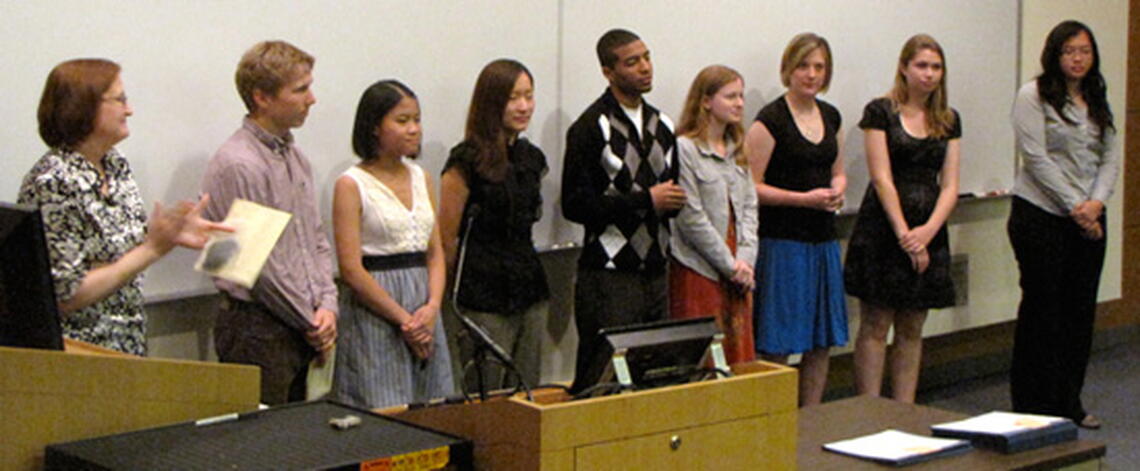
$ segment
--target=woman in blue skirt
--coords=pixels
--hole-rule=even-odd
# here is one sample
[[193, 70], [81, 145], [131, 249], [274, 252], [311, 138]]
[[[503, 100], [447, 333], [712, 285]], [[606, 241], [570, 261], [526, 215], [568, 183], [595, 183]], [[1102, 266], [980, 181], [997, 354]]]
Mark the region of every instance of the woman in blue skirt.
[[803, 353], [800, 368], [800, 404], [805, 405], [819, 404], [826, 383], [829, 361], [829, 347], [847, 343], [847, 317], [839, 249], [835, 224], [835, 212], [842, 206], [846, 182], [840, 136], [841, 116], [836, 108], [816, 98], [830, 83], [832, 68], [831, 52], [827, 40], [812, 33], [805, 33], [795, 36], [785, 50], [781, 63], [781, 78], [788, 92], [765, 106], [758, 114], [747, 135], [748, 152], [759, 200], [759, 254], [755, 270], [757, 278], [755, 300], [756, 347], [763, 359], [786, 364], [790, 354]]

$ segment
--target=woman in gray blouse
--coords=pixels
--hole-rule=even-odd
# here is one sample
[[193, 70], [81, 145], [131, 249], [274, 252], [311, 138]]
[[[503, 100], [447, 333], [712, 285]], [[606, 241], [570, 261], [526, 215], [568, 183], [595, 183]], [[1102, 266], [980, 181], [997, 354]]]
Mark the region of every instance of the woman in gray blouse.
[[1043, 73], [1020, 89], [1012, 110], [1012, 120], [1023, 162], [1015, 186], [1008, 231], [1021, 274], [1022, 299], [1019, 307], [1011, 375], [1011, 394], [1014, 411], [1069, 417], [1084, 428], [1100, 428], [1100, 421], [1083, 408], [1080, 397], [1091, 345], [1097, 290], [1105, 252], [1105, 202], [1111, 195], [1119, 170], [1119, 156], [1114, 147], [1115, 134], [1095, 39], [1090, 28], [1076, 21], [1064, 21], [1049, 33], [1041, 57]]

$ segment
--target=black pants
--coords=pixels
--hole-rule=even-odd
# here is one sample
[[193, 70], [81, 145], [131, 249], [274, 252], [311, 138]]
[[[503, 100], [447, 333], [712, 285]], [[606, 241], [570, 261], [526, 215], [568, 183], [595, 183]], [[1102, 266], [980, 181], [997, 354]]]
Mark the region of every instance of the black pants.
[[261, 367], [261, 402], [268, 405], [276, 405], [305, 400], [308, 365], [315, 355], [315, 351], [306, 341], [303, 334], [287, 326], [263, 305], [239, 300], [222, 294], [214, 331], [215, 349], [221, 362], [246, 364]]
[[[1007, 229], [1019, 267], [1022, 294], [1015, 334], [1011, 374], [1011, 395], [1013, 411], [1057, 415], [1079, 421], [1086, 415], [1080, 397], [1090, 353], [1098, 287], [1105, 254], [1105, 239], [1091, 240], [1085, 238], [1079, 226], [1069, 218], [1051, 214], [1020, 198], [1014, 197]], [[1103, 215], [1100, 222], [1107, 233]]]
[[605, 363], [604, 338], [597, 334], [600, 329], [663, 320], [667, 318], [668, 301], [667, 296], [667, 278], [665, 272], [653, 274], [619, 272], [614, 270], [578, 269], [575, 287], [575, 297], [574, 312], [579, 341], [576, 358], [575, 379], [570, 391], [576, 393], [595, 384], [603, 372], [602, 367]]

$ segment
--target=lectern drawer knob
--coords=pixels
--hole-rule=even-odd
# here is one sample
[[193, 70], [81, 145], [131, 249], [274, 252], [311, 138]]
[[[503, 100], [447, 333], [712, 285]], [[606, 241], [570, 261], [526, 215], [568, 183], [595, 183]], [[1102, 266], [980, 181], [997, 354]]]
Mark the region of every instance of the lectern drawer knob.
[[671, 450], [678, 450], [682, 443], [681, 437], [677, 435], [673, 435], [670, 439], [670, 443], [669, 443]]

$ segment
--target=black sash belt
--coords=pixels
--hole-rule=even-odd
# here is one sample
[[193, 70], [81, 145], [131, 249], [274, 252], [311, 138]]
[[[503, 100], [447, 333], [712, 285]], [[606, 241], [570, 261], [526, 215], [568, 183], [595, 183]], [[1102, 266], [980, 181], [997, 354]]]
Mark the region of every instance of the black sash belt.
[[407, 268], [426, 265], [426, 252], [413, 252], [388, 255], [381, 255], [363, 256], [362, 261], [364, 268], [369, 271], [376, 271]]

